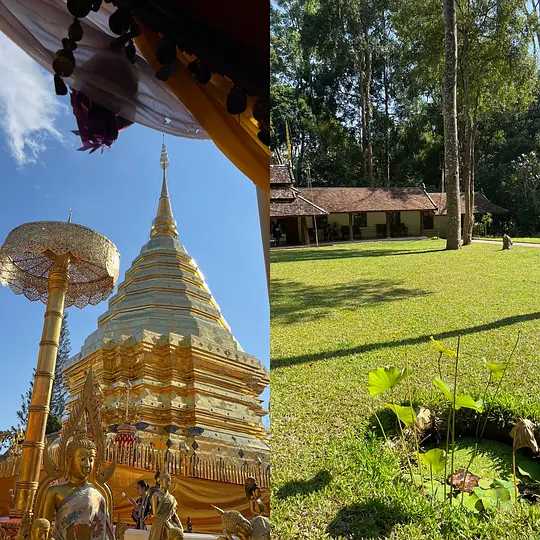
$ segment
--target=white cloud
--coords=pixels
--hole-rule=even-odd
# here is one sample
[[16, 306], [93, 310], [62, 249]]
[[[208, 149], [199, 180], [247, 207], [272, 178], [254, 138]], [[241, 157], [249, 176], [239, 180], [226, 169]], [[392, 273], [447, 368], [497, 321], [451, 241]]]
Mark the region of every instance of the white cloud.
[[63, 107], [55, 95], [52, 76], [44, 71], [38, 64], [23, 51], [0, 32], [0, 71], [1, 75], [0, 92], [0, 129], [4, 132], [11, 154], [19, 165], [37, 162], [38, 155], [46, 149], [46, 142], [48, 138], [62, 140], [62, 136], [55, 126], [56, 119]]

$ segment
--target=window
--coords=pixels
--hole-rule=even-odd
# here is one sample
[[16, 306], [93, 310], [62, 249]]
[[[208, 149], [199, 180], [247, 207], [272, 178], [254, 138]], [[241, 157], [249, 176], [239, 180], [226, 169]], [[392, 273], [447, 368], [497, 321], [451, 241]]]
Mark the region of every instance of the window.
[[361, 213], [354, 214], [353, 219], [353, 224], [355, 228], [367, 227], [367, 212], [363, 212]]
[[432, 212], [424, 212], [423, 215], [423, 229], [426, 230], [433, 230], [434, 228], [434, 216]]

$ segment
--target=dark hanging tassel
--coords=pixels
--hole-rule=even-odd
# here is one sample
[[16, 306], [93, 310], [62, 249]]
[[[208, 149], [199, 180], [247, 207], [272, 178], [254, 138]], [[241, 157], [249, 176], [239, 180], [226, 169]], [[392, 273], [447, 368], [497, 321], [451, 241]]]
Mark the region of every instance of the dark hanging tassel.
[[135, 63], [136, 59], [136, 49], [132, 40], [131, 40], [126, 44], [125, 51], [126, 55], [129, 61], [133, 64]]
[[199, 83], [203, 84], [207, 84], [210, 80], [212, 75], [211, 72], [207, 66], [198, 60], [195, 60], [188, 65], [189, 70], [190, 70], [194, 77]]
[[268, 146], [270, 145], [270, 134], [268, 129], [263, 129], [259, 131], [257, 135], [259, 140], [265, 145]]
[[247, 97], [244, 91], [239, 87], [235, 85], [230, 92], [227, 98], [227, 111], [231, 114], [235, 115], [243, 113], [246, 109], [247, 105]]
[[73, 22], [69, 27], [68, 32], [68, 38], [76, 42], [81, 41], [83, 36], [83, 30], [81, 25], [78, 19], [75, 18]]
[[67, 9], [74, 17], [79, 18], [83, 18], [87, 16], [90, 12], [92, 8], [93, 0], [67, 0]]
[[97, 12], [98, 12], [101, 7], [102, 1], [103, 0], [93, 0], [92, 3], [92, 8], [91, 6], [92, 11]]
[[268, 101], [260, 97], [255, 103], [253, 109], [253, 116], [259, 123], [264, 122], [268, 123], [269, 115], [269, 106]]
[[174, 72], [176, 68], [176, 63], [174, 63], [167, 65], [163, 66], [156, 72], [156, 76], [159, 80], [163, 81], [167, 81]]
[[160, 64], [164, 65], [168, 65], [173, 63], [176, 59], [176, 43], [165, 35], [158, 43], [156, 50], [156, 57]]
[[54, 83], [55, 87], [56, 95], [67, 95], [68, 90], [66, 85], [62, 78], [57, 74], [55, 74], [54, 77]]

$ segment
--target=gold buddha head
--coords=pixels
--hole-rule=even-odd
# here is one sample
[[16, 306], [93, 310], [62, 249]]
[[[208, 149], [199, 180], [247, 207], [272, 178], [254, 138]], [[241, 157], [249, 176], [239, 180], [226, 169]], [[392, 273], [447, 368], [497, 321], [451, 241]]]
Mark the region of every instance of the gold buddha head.
[[161, 488], [165, 491], [169, 491], [169, 490], [171, 486], [172, 479], [170, 474], [166, 472], [160, 472], [159, 476], [159, 480]]
[[69, 442], [67, 446], [66, 453], [67, 472], [70, 479], [81, 481], [88, 479], [93, 470], [97, 449], [95, 443], [86, 437], [76, 437]]
[[50, 522], [46, 519], [40, 518], [34, 520], [32, 524], [31, 531], [31, 537], [30, 535], [31, 540], [47, 540], [49, 535], [50, 529]]

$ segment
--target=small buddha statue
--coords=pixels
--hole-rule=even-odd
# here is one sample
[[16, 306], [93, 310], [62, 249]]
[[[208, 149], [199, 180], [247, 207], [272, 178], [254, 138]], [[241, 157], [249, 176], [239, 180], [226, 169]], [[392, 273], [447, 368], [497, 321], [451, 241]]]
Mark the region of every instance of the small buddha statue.
[[[33, 521], [31, 529], [30, 538], [32, 540], [49, 540], [50, 527], [50, 522], [46, 519], [42, 518], [38, 518]], [[53, 540], [52, 537], [50, 540]]]
[[184, 538], [182, 524], [176, 512], [177, 502], [174, 496], [169, 492], [172, 480], [170, 475], [165, 472], [161, 472], [158, 477], [160, 489], [154, 492], [151, 499], [152, 513], [154, 517], [148, 540], [180, 540]]
[[50, 486], [46, 491], [42, 517], [54, 524], [52, 536], [55, 540], [114, 540], [113, 531], [107, 511], [106, 501], [102, 494], [89, 480], [94, 467], [96, 455], [96, 444], [85, 436], [76, 436], [68, 442], [66, 449], [66, 481], [57, 485]]

